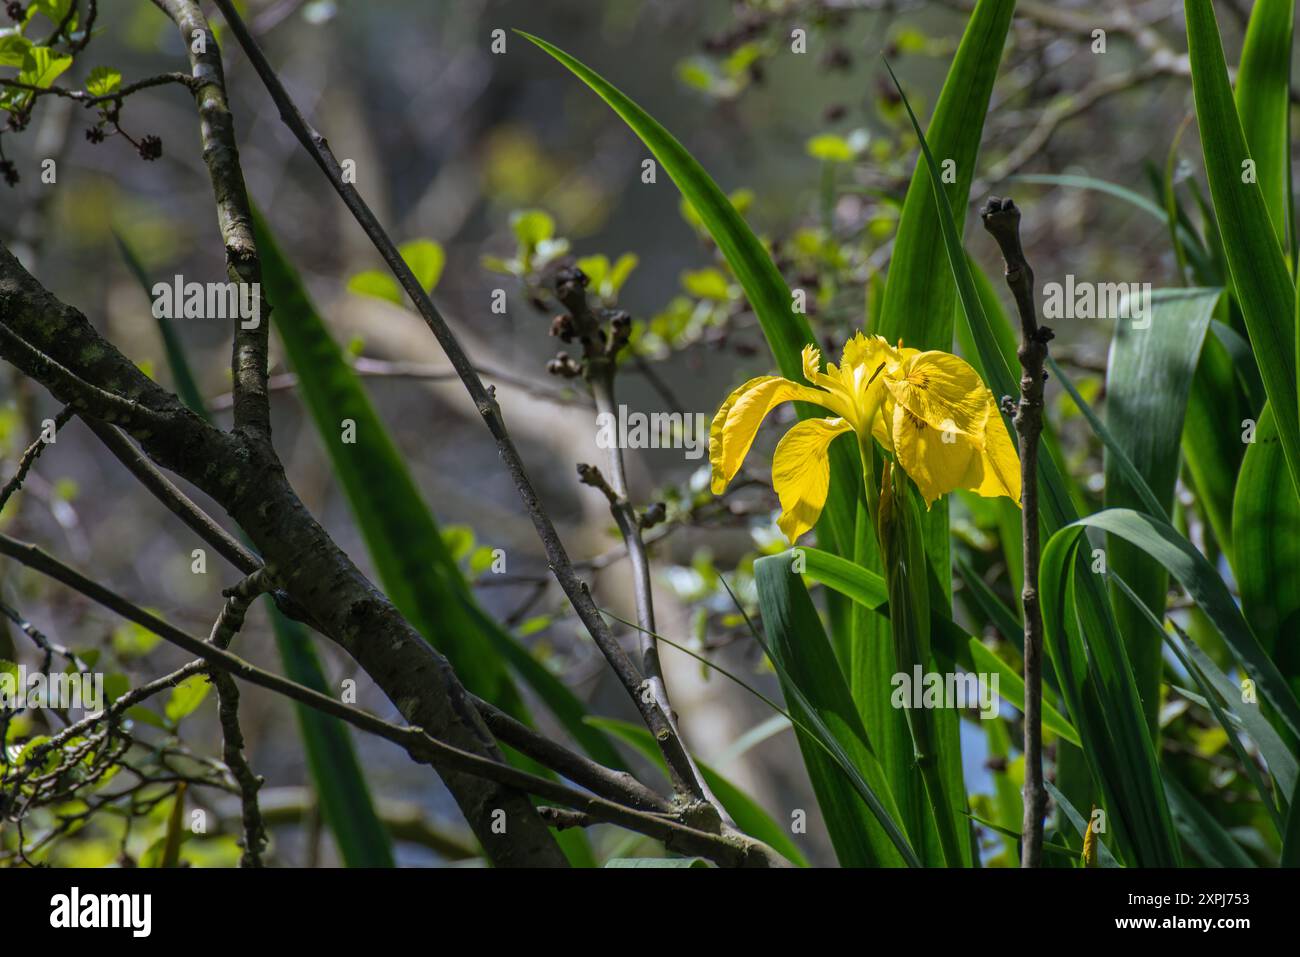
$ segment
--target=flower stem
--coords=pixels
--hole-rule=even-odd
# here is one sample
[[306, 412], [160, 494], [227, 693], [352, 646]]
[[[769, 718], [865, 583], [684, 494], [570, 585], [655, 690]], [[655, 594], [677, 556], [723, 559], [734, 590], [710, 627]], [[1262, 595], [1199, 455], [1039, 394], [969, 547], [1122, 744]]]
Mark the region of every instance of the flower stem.
[[[924, 673], [930, 665], [930, 616], [927, 565], [918, 518], [911, 497], [910, 481], [904, 472], [886, 461], [879, 490], [874, 487], [870, 440], [860, 440], [864, 477], [872, 506], [872, 516], [880, 547], [880, 555], [889, 595], [891, 633], [898, 673], [911, 675], [918, 664]], [[906, 707], [904, 712], [913, 745], [913, 753], [930, 804], [945, 865], [958, 868], [964, 863], [960, 836], [953, 817], [953, 807], [943, 783], [938, 764], [933, 717], [928, 709]]]

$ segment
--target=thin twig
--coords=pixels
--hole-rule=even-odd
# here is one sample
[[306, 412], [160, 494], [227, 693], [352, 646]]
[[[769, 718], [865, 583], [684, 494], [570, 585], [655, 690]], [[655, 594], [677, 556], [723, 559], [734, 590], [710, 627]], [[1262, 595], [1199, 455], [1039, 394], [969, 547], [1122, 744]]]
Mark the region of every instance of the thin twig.
[[[351, 364], [352, 371], [362, 377], [385, 378], [434, 382], [454, 380], [460, 378], [455, 371], [444, 367], [423, 363], [384, 360], [358, 356]], [[476, 371], [485, 378], [498, 380], [539, 398], [562, 405], [590, 404], [578, 393], [568, 394], [562, 390], [550, 389], [519, 376], [476, 364]], [[292, 390], [298, 387], [298, 375], [290, 372], [270, 376], [267, 387], [272, 393]], [[227, 392], [212, 397], [207, 403], [211, 411], [220, 412], [232, 408], [234, 394]]]
[[224, 529], [195, 503], [141, 453], [119, 429], [88, 417], [83, 420], [91, 430], [124, 466], [162, 503], [187, 526], [244, 574], [251, 574], [263, 566], [261, 560]]
[[[208, 673], [218, 694], [218, 713], [223, 735], [223, 757], [240, 790], [244, 839], [240, 867], [257, 868], [263, 867], [261, 856], [267, 842], [266, 832], [258, 802], [258, 792], [265, 781], [252, 770], [244, 751], [245, 743], [239, 720], [240, 692], [232, 675], [217, 668], [210, 668]], [[274, 587], [271, 570], [264, 566], [224, 593], [227, 597], [208, 641], [215, 647], [226, 650], [242, 626], [248, 608], [256, 598]]]
[[[648, 688], [675, 732], [680, 735], [663, 675], [656, 638], [650, 563], [642, 531], [643, 523], [630, 499], [623, 449], [617, 440], [608, 447], [609, 481], [596, 466], [581, 464], [577, 467], [582, 482], [602, 490], [626, 547], [633, 574], [633, 594], [639, 628], [638, 637], [641, 670]], [[565, 266], [555, 271], [554, 293], [568, 313], [558, 317], [551, 330], [566, 341], [577, 338], [583, 346], [582, 372], [594, 400], [598, 417], [615, 421], [619, 419], [614, 387], [619, 354], [628, 342], [631, 328], [629, 315], [619, 310], [593, 310], [586, 294], [587, 278], [578, 267]], [[726, 820], [726, 813], [687, 752], [687, 774], [672, 773], [677, 792], [686, 798], [701, 796]], [[561, 360], [561, 368], [570, 364]]]
[[8, 78], [0, 78], [0, 86], [27, 92], [37, 97], [50, 95], [80, 103], [87, 108], [111, 102], [119, 105], [124, 98], [142, 90], [170, 84], [177, 84], [192, 90], [195, 83], [194, 78], [187, 74], [176, 72], [168, 72], [139, 80], [106, 94], [94, 95], [84, 90], [76, 90], [58, 86], [40, 86]]
[[485, 700], [471, 695], [471, 700], [482, 715], [487, 726], [499, 740], [593, 792], [628, 806], [661, 813], [671, 813], [673, 809], [670, 803], [629, 774], [605, 767], [538, 733]]
[[1038, 490], [1038, 449], [1043, 417], [1044, 364], [1053, 331], [1037, 322], [1034, 300], [1033, 274], [1025, 258], [1019, 234], [1020, 212], [1011, 199], [991, 198], [980, 212], [984, 226], [997, 242], [1004, 258], [1006, 281], [1016, 301], [1023, 330], [1018, 353], [1022, 371], [1019, 402], [1015, 404], [1013, 420], [1018, 439], [1021, 468], [1023, 568], [1022, 600], [1024, 615], [1024, 749], [1025, 759], [1021, 861], [1022, 867], [1041, 867], [1044, 819], [1047, 795], [1043, 784], [1041, 711], [1042, 691], [1043, 624], [1038, 592], [1040, 553]]
[[[50, 444], [43, 434], [23, 452], [14, 474], [0, 491], [0, 511], [1, 513], [12, 495], [20, 489], [28, 473], [47, 445]], [[74, 413], [73, 408], [65, 406], [56, 416], [53, 422], [55, 435], [70, 419]]]

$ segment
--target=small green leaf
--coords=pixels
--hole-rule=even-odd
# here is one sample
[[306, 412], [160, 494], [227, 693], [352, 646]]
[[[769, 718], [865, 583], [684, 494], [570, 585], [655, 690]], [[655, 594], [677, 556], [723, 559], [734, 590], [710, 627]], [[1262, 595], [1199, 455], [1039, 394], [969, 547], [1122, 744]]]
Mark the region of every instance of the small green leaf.
[[86, 90], [94, 96], [104, 96], [114, 92], [119, 89], [121, 85], [122, 75], [120, 71], [112, 67], [100, 66], [95, 68], [90, 72], [86, 84]]
[[165, 707], [165, 713], [168, 720], [174, 724], [179, 722], [192, 713], [200, 706], [209, 693], [211, 686], [205, 675], [193, 675], [176, 686], [172, 691]]
[[375, 270], [366, 270], [353, 275], [348, 281], [347, 288], [350, 292], [391, 302], [400, 305], [402, 301], [402, 290], [394, 278], [388, 273]]
[[104, 695], [108, 703], [115, 702], [130, 690], [130, 680], [125, 674], [114, 673], [104, 676]]
[[166, 729], [167, 725], [163, 718], [152, 710], [142, 705], [138, 705], [127, 709], [126, 715], [129, 719], [143, 723], [161, 729]]
[[159, 636], [137, 624], [129, 622], [114, 628], [111, 639], [114, 651], [120, 658], [138, 658], [149, 654], [161, 640]]
[[681, 280], [683, 288], [690, 294], [699, 298], [708, 299], [724, 302], [732, 298], [732, 288], [723, 274], [715, 268], [705, 268], [699, 270], [687, 271], [682, 274]]
[[445, 263], [445, 254], [442, 246], [436, 242], [428, 239], [416, 239], [399, 245], [399, 251], [405, 261], [410, 268], [423, 289], [427, 292], [432, 292], [437, 285], [442, 274]]
[[[73, 5], [74, 0], [31, 0], [28, 6], [24, 24], [28, 23], [37, 13], [42, 14], [54, 25], [60, 25], [67, 16]], [[75, 27], [77, 21], [75, 13], [68, 26]]]
[[677, 76], [684, 84], [707, 92], [713, 87], [713, 75], [696, 61], [683, 61], [677, 65]]
[[639, 263], [639, 257], [633, 253], [624, 253], [615, 262], [610, 270], [606, 281], [613, 295], [617, 295], [631, 273]]
[[478, 575], [488, 570], [492, 565], [495, 559], [495, 549], [485, 545], [477, 548], [470, 554], [469, 565], [471, 575]]
[[609, 272], [610, 264], [608, 257], [602, 254], [597, 254], [592, 256], [582, 257], [577, 260], [577, 268], [588, 278], [589, 288], [598, 289], [605, 280]]
[[[445, 263], [445, 254], [441, 245], [429, 239], [417, 239], [399, 245], [399, 252], [421, 286], [427, 292], [432, 292], [440, 279]], [[376, 270], [363, 270], [350, 277], [347, 284], [348, 291], [402, 305], [404, 292], [401, 287], [389, 272]]]
[[544, 630], [552, 624], [552, 616], [548, 615], [537, 615], [529, 618], [520, 623], [516, 630], [519, 638], [524, 638]]
[[0, 38], [0, 66], [11, 67], [22, 67], [24, 60], [28, 53], [33, 47], [31, 41], [19, 34], [10, 34]]
[[554, 219], [547, 213], [541, 210], [527, 210], [514, 213], [511, 217], [511, 226], [519, 243], [529, 249], [533, 249], [540, 243], [553, 237], [555, 228]]
[[56, 79], [72, 65], [72, 57], [67, 55], [57, 55], [49, 47], [32, 47], [25, 52], [21, 70], [17, 78], [19, 82], [45, 88], [51, 86]]
[[182, 781], [176, 788], [175, 796], [169, 817], [162, 850], [156, 866], [160, 868], [174, 868], [180, 865], [180, 849], [182, 842], [190, 836], [190, 832], [184, 827], [184, 810], [185, 796], [187, 785]]

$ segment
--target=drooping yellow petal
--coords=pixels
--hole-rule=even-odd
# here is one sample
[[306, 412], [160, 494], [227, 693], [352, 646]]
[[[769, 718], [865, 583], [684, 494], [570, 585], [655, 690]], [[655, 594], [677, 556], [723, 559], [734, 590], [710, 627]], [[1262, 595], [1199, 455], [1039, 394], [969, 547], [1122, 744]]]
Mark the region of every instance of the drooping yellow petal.
[[779, 442], [774, 454], [772, 470], [773, 483], [783, 510], [777, 524], [792, 544], [815, 525], [825, 504], [830, 478], [828, 445], [837, 436], [852, 429], [844, 418], [810, 419], [796, 424]]
[[892, 436], [896, 460], [917, 486], [928, 508], [941, 496], [979, 477], [979, 450], [969, 436], [959, 431], [936, 429], [899, 403], [893, 409]]
[[755, 438], [758, 428], [771, 409], [782, 402], [794, 400], [807, 401], [825, 407], [830, 397], [828, 393], [775, 376], [760, 376], [750, 380], [731, 393], [721, 406], [710, 427], [710, 461], [712, 468], [711, 488], [714, 494], [721, 494], [739, 469]]
[[885, 384], [896, 402], [917, 418], [936, 430], [961, 432], [981, 447], [989, 409], [986, 399], [988, 391], [974, 369], [961, 358], [944, 352], [929, 351], [915, 354], [902, 361], [895, 372], [885, 378]]
[[[978, 485], [966, 486], [984, 497], [1008, 496], [1019, 506], [1021, 502], [1021, 484], [1020, 463], [1016, 449], [1011, 441], [1001, 417], [994, 406], [990, 412], [986, 425], [983, 451], [980, 456], [982, 474]], [[990, 392], [987, 399], [991, 405], [995, 402]]]

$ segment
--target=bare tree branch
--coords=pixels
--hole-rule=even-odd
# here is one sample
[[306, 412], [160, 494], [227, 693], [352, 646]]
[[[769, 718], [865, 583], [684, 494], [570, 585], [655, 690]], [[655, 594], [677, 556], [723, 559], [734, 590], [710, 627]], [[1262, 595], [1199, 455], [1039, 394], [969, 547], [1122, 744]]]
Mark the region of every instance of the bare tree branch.
[[1039, 594], [1040, 534], [1038, 496], [1038, 447], [1043, 424], [1044, 363], [1052, 331], [1038, 324], [1034, 302], [1033, 274], [1024, 255], [1019, 234], [1020, 212], [1011, 199], [991, 197], [981, 213], [984, 227], [996, 239], [1005, 261], [1005, 277], [1017, 304], [1023, 332], [1018, 354], [1022, 368], [1020, 400], [1015, 404], [1013, 421], [1017, 433], [1021, 466], [1023, 574], [1022, 599], [1024, 623], [1024, 814], [1022, 826], [1021, 867], [1041, 867], [1044, 819], [1047, 795], [1043, 784], [1041, 707], [1042, 701], [1043, 622]]
[[260, 300], [257, 325], [251, 327], [236, 317], [232, 360], [235, 429], [269, 437], [271, 429], [267, 389], [269, 326], [269, 310], [264, 299], [260, 299], [261, 267], [254, 238], [251, 209], [238, 155], [233, 118], [228, 105], [220, 49], [196, 0], [153, 0], [175, 22], [189, 56], [193, 80], [192, 89], [201, 122], [202, 154], [212, 181], [229, 280], [256, 288]]

